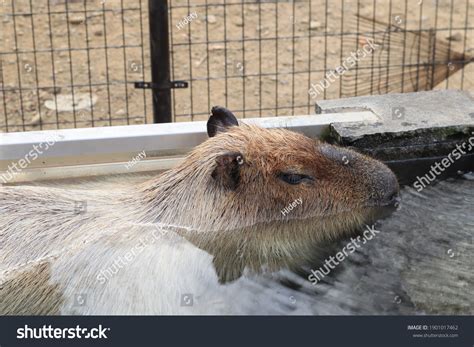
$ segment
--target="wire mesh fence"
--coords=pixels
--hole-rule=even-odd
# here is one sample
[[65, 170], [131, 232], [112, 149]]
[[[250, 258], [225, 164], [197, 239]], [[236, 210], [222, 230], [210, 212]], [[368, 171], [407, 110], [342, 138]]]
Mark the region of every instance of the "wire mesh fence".
[[126, 2], [121, 1], [45, 0], [5, 0], [2, 4], [1, 23], [2, 47], [0, 53], [2, 66], [0, 100], [1, 104], [0, 131], [16, 131], [99, 126], [142, 123], [147, 121], [149, 102], [146, 91], [134, 89], [130, 81], [144, 79], [147, 68], [145, 62], [149, 62], [147, 30], [148, 21], [146, 1]]
[[[276, 116], [314, 113], [316, 100], [362, 95], [449, 88], [474, 91], [473, 34], [474, 0], [422, 0], [414, 1], [336, 0], [293, 1], [271, 0], [156, 0], [129, 2], [117, 0], [3, 0], [1, 17], [0, 132], [148, 123], [159, 118], [157, 111], [169, 113], [172, 121], [206, 120], [212, 104], [226, 105], [240, 117]], [[167, 21], [167, 42], [149, 30], [164, 22], [164, 15]], [[136, 89], [136, 81], [149, 82], [150, 89]], [[174, 89], [173, 81], [187, 82], [187, 88]], [[169, 81], [154, 81], [156, 73]], [[170, 104], [166, 99], [166, 92], [171, 92]], [[153, 6], [164, 11], [152, 11]]]
[[[355, 0], [330, 1], [326, 0], [304, 1], [200, 1], [170, 0], [172, 51], [172, 77], [177, 79], [190, 81], [190, 89], [174, 90], [174, 117], [190, 120], [207, 118], [209, 106], [223, 102], [240, 117], [305, 114], [314, 113], [314, 104], [319, 99], [323, 99], [393, 92], [406, 92], [442, 88], [473, 89], [473, 67], [467, 65], [472, 59], [473, 37], [472, 33], [473, 1], [391, 1]], [[352, 57], [357, 61], [344, 69], [339, 69], [342, 63], [364, 46], [369, 40], [375, 43], [373, 52]]]

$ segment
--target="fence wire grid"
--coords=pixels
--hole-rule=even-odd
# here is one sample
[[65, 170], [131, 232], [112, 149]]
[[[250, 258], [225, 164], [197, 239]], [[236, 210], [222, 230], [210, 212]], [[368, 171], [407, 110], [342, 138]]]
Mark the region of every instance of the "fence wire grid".
[[[474, 0], [425, 0], [411, 1], [341, 0], [291, 1], [275, 0], [245, 1], [223, 0], [159, 0], [167, 5], [169, 73], [170, 81], [187, 81], [187, 88], [171, 89], [170, 113], [172, 121], [206, 120], [212, 105], [227, 105], [239, 118], [307, 114], [314, 114], [316, 100], [365, 95], [438, 89], [474, 90], [472, 21], [474, 13]], [[160, 116], [153, 113], [155, 100], [150, 89], [137, 89], [134, 82], [152, 82], [152, 69], [165, 69], [167, 64], [150, 54], [150, 22], [162, 20], [149, 15], [150, 0], [127, 2], [116, 0], [1, 0], [1, 10], [0, 132], [151, 123]], [[338, 75], [338, 67], [369, 42], [375, 42], [375, 49], [357, 59], [355, 64]], [[328, 81], [328, 73], [336, 77]]]

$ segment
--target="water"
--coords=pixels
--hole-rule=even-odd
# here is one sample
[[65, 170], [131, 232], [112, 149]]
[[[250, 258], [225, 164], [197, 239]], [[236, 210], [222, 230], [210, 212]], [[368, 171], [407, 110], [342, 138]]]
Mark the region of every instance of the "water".
[[[464, 179], [443, 181], [418, 193], [414, 189], [407, 187], [402, 190], [402, 207], [389, 218], [379, 222], [376, 228], [380, 233], [344, 260], [321, 282], [315, 286], [307, 280], [307, 271], [297, 274], [282, 270], [277, 274], [242, 278], [229, 286], [230, 313], [255, 314], [309, 314], [313, 315], [340, 314], [473, 314], [474, 272], [474, 265], [472, 240], [474, 233], [474, 180]], [[332, 247], [333, 255], [344, 247], [351, 239], [345, 239]], [[318, 268], [320, 264], [314, 264], [313, 269]]]
[[[290, 291], [277, 281], [266, 285], [276, 289], [273, 294], [277, 293], [280, 285], [280, 296], [279, 301], [286, 302], [286, 308], [277, 313], [342, 314], [472, 314], [473, 310], [474, 277], [473, 272], [474, 265], [472, 240], [474, 233], [474, 182], [471, 175], [463, 179], [443, 181], [419, 193], [407, 186], [401, 191], [402, 207], [390, 217], [378, 223], [377, 228], [381, 233], [361, 247], [338, 266], [323, 283], [317, 283], [316, 288], [303, 278], [286, 273], [281, 274], [298, 285], [298, 289]], [[336, 253], [351, 240], [343, 240], [334, 247]], [[273, 301], [262, 297], [263, 302], [269, 304]], [[254, 314], [260, 309], [266, 310], [262, 307], [255, 309]], [[262, 289], [264, 284], [259, 280]]]
[[[92, 275], [105, 268], [105, 263], [91, 265], [90, 259], [97, 254], [105, 254], [101, 243], [90, 245], [87, 253], [80, 254], [52, 268], [52, 279], [68, 283], [69, 287], [63, 289], [63, 295], [71, 300], [61, 313], [90, 314], [124, 313], [221, 314], [301, 314], [319, 315], [338, 314], [472, 314], [474, 285], [473, 267], [474, 203], [474, 176], [465, 174], [463, 178], [442, 181], [419, 192], [410, 187], [402, 188], [402, 207], [388, 218], [377, 223], [376, 228], [380, 233], [347, 257], [318, 284], [314, 286], [307, 278], [311, 268], [316, 269], [322, 264], [316, 261], [296, 273], [287, 270], [263, 274], [246, 274], [233, 282], [224, 284], [218, 282], [210, 255], [185, 241], [168, 242], [166, 246], [153, 244], [140, 254], [116, 275], [108, 280], [109, 288], [95, 299], [95, 288], [102, 288], [95, 282], [58, 279], [58, 273], [70, 273], [72, 263], [78, 268], [85, 266]], [[101, 183], [77, 181], [64, 183], [64, 187], [98, 187], [102, 188], [132, 185], [149, 178], [148, 174], [110, 179]], [[111, 246], [126, 252], [128, 245], [133, 245], [136, 240], [130, 240], [125, 229]], [[327, 246], [324, 257], [334, 255], [350, 242], [349, 238]], [[81, 306], [73, 302], [78, 293], [85, 293], [89, 304]], [[159, 306], [149, 302], [149, 298], [159, 298]], [[136, 297], [129, 307], [124, 306], [123, 302], [130, 302], [130, 296]], [[130, 281], [130, 275], [142, 281]], [[167, 263], [161, 266], [163, 258]]]

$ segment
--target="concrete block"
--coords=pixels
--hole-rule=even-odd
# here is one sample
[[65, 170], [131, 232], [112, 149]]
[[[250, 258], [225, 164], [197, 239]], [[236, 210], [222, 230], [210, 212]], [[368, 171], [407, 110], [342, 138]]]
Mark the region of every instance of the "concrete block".
[[[474, 98], [467, 92], [452, 90], [444, 90], [399, 94], [392, 94], [356, 97], [351, 98], [319, 101], [316, 106], [316, 112], [320, 114], [338, 112], [371, 111], [380, 119], [374, 123], [346, 123], [332, 124], [326, 139], [331, 142], [353, 147], [362, 152], [384, 161], [393, 168], [397, 167], [406, 182], [410, 181], [413, 175], [407, 175], [405, 171], [408, 166], [414, 172], [422, 172], [429, 168], [431, 163], [443, 158], [455, 149], [457, 145], [468, 142], [470, 138], [474, 138]], [[474, 169], [474, 153], [470, 151], [447, 170], [446, 175], [460, 170], [467, 171]], [[411, 167], [406, 163], [411, 160]]]

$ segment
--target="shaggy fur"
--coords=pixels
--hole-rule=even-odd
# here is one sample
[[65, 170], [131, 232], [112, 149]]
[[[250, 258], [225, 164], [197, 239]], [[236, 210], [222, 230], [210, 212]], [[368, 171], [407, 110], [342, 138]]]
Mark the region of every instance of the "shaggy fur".
[[[190, 307], [178, 307], [180, 293], [205, 291], [206, 286], [238, 279], [244, 271], [276, 270], [282, 267], [296, 267], [311, 257], [315, 248], [325, 240], [340, 237], [367, 222], [398, 190], [395, 176], [384, 164], [352, 151], [321, 143], [294, 132], [281, 129], [270, 130], [248, 125], [232, 127], [209, 139], [192, 151], [182, 164], [143, 184], [124, 188], [105, 189], [85, 186], [67, 190], [52, 186], [0, 186], [0, 314], [80, 313], [85, 314], [145, 314], [190, 313]], [[238, 153], [243, 161], [239, 167], [235, 186], [225, 186], [221, 180], [236, 179], [225, 177], [226, 165], [216, 171], [220, 157], [229, 153]], [[103, 284], [98, 275], [124, 257], [138, 242], [143, 244], [139, 252]], [[315, 179], [292, 186], [278, 178], [281, 172], [293, 172], [308, 175]], [[280, 211], [297, 198], [302, 198], [302, 204], [284, 216]], [[75, 201], [86, 201], [87, 208], [84, 214], [74, 212]], [[87, 296], [87, 305], [78, 305], [75, 299], [77, 295]]]

